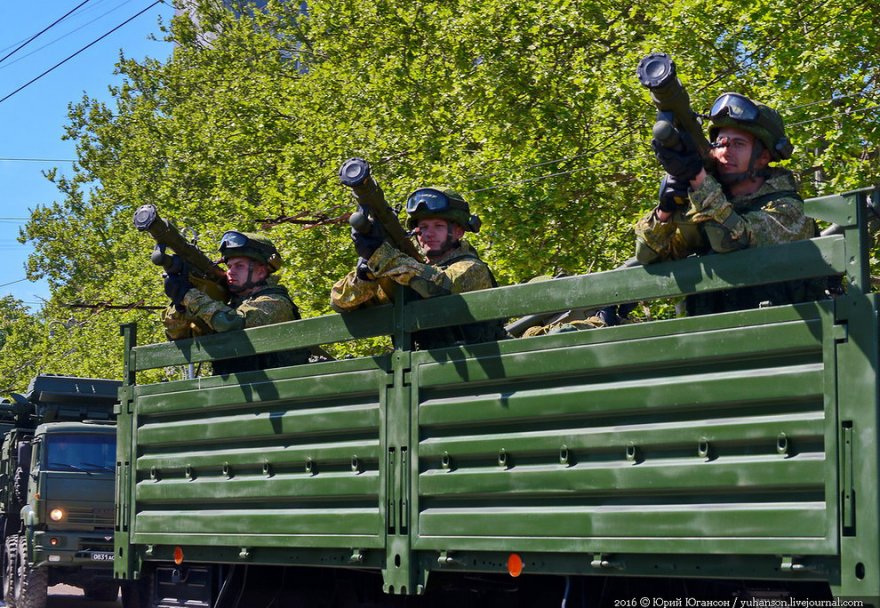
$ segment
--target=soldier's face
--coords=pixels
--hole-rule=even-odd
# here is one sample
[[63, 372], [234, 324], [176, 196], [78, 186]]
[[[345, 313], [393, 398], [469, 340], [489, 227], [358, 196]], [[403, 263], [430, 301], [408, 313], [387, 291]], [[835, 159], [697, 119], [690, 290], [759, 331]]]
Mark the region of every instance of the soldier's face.
[[246, 257], [234, 257], [228, 259], [226, 275], [228, 284], [232, 287], [244, 287], [247, 283], [250, 275], [250, 283], [258, 283], [266, 279], [268, 272], [265, 265]]
[[440, 218], [427, 218], [419, 221], [417, 226], [418, 230], [417, 238], [422, 249], [426, 251], [437, 251], [442, 249], [451, 233], [452, 240], [458, 240], [462, 238], [464, 231], [459, 225]]
[[[716, 141], [720, 146], [712, 149], [712, 154], [718, 162], [717, 166], [719, 173], [723, 174], [727, 173], [732, 174], [745, 172], [749, 170], [749, 165], [755, 143], [755, 136], [746, 131], [726, 126], [719, 131]], [[769, 162], [769, 153], [764, 149], [754, 164], [754, 169], [763, 169]]]

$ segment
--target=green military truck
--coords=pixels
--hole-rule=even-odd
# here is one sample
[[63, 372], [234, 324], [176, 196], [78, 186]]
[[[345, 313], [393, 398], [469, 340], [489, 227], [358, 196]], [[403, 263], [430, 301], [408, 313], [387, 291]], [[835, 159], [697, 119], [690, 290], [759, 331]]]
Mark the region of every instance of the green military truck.
[[0, 461], [0, 521], [3, 533], [3, 594], [6, 605], [13, 608], [37, 608], [47, 605], [47, 586], [62, 583], [82, 587], [87, 597], [99, 600], [115, 599], [120, 585], [112, 578], [115, 456], [115, 429], [113, 410], [120, 381], [50, 375], [40, 375], [33, 379], [25, 395], [14, 395], [0, 404], [0, 430], [4, 431]]
[[[135, 327], [124, 327], [127, 354], [124, 387], [120, 390], [115, 575], [135, 584], [127, 592], [133, 606], [276, 606], [723, 606], [860, 597], [876, 603], [880, 593], [880, 503], [878, 496], [878, 297], [871, 291], [865, 209], [880, 203], [880, 188], [807, 200], [808, 214], [836, 225], [832, 235], [796, 243], [418, 301], [397, 297], [393, 305], [185, 341], [137, 346]], [[709, 292], [727, 288], [828, 277], [837, 285], [824, 300], [424, 351], [408, 348], [409, 334], [433, 327]], [[378, 336], [393, 335], [395, 350], [385, 355], [154, 384], [136, 382], [142, 370]]]

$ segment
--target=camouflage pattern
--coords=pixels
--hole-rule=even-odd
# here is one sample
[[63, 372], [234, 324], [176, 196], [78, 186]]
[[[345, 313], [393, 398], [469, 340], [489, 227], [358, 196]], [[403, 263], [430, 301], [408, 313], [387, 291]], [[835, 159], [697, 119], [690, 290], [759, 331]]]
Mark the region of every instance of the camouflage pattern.
[[168, 339], [173, 340], [192, 337], [214, 332], [221, 332], [260, 326], [294, 320], [298, 315], [286, 289], [280, 286], [267, 284], [245, 297], [233, 295], [228, 304], [213, 299], [200, 290], [193, 288], [186, 293], [182, 303], [186, 310], [179, 312], [173, 305], [168, 307], [163, 314], [163, 321]]
[[677, 212], [669, 222], [663, 223], [657, 221], [653, 210], [635, 225], [637, 239], [636, 252], [641, 263], [679, 259], [693, 253], [702, 254], [710, 250], [721, 253], [752, 247], [759, 247], [810, 238], [815, 235], [815, 223], [804, 214], [802, 201], [794, 196], [782, 196], [759, 207], [753, 204], [755, 200], [773, 193], [796, 192], [797, 186], [791, 171], [771, 167], [769, 176], [754, 194], [728, 197], [724, 194], [721, 184], [709, 174], [700, 186], [690, 193], [690, 206], [686, 213]]
[[[476, 257], [476, 253], [466, 241], [462, 240], [460, 247], [450, 251], [430, 265], [418, 262], [387, 243], [383, 243], [368, 260], [368, 264], [377, 281], [365, 281], [358, 278], [356, 272], [352, 271], [333, 286], [331, 293], [331, 307], [338, 312], [350, 311], [365, 305], [381, 304], [390, 301], [392, 287], [388, 281], [410, 287], [425, 298], [473, 291], [495, 287], [489, 267]], [[454, 259], [464, 255], [469, 257], [459, 260]], [[452, 260], [444, 269], [445, 262]]]
[[636, 257], [640, 263], [644, 265], [661, 261], [682, 259], [694, 253], [701, 254], [709, 250], [708, 241], [703, 228], [689, 220], [684, 210], [676, 210], [670, 220], [666, 222], [660, 222], [656, 217], [654, 209], [638, 221], [635, 228], [637, 238], [636, 245]]
[[225, 246], [221, 243], [219, 251], [223, 256], [222, 260], [227, 263], [230, 258], [239, 257], [245, 257], [256, 261], [265, 264], [270, 274], [277, 271], [281, 267], [283, 262], [279, 253], [273, 242], [267, 237], [259, 233], [243, 232], [239, 232], [239, 234], [249, 239], [246, 244], [240, 247], [231, 247]]
[[528, 337], [554, 334], [605, 327], [606, 323], [600, 318], [596, 316], [592, 316], [586, 319], [557, 323], [553, 323], [546, 325], [539, 325], [528, 328], [522, 335], [522, 337]]
[[450, 205], [448, 209], [440, 211], [432, 211], [425, 209], [420, 210], [413, 213], [408, 213], [407, 228], [413, 230], [422, 219], [433, 218], [438, 218], [447, 220], [457, 224], [467, 231], [474, 232], [478, 231], [471, 222], [471, 216], [470, 207], [461, 194], [454, 190], [435, 186], [431, 186], [417, 190], [410, 195], [410, 198], [422, 190], [435, 190], [444, 194], [449, 199]]

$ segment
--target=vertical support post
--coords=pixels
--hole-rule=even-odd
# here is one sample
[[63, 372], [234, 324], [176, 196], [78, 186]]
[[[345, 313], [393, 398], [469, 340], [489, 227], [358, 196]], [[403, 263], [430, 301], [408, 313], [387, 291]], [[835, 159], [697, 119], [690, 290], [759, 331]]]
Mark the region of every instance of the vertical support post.
[[845, 196], [853, 201], [854, 221], [844, 229], [847, 261], [846, 293], [835, 301], [836, 322], [847, 324], [846, 339], [836, 344], [837, 391], [838, 461], [843, 468], [839, 476], [841, 570], [839, 583], [832, 585], [833, 592], [840, 596], [880, 597], [880, 513], [876, 507], [880, 502], [877, 480], [880, 476], [880, 448], [876, 439], [880, 425], [880, 406], [877, 375], [880, 346], [876, 294], [870, 294], [870, 273], [866, 210], [867, 192], [861, 191]]
[[411, 336], [406, 330], [406, 290], [400, 286], [395, 292], [394, 309], [394, 340], [395, 350], [392, 356], [393, 383], [386, 388], [385, 456], [387, 481], [386, 563], [383, 569], [384, 589], [388, 594], [407, 595], [422, 593], [423, 586], [418, 579], [418, 571], [412, 553], [410, 534], [409, 510], [411, 503], [409, 478], [410, 474], [410, 435], [411, 431], [410, 402], [411, 396], [407, 375], [411, 367]]
[[123, 384], [119, 390], [119, 402], [116, 407], [117, 418], [115, 524], [114, 535], [114, 578], [128, 580], [136, 578], [139, 567], [136, 555], [132, 552], [130, 542], [130, 533], [135, 480], [131, 477], [132, 447], [135, 420], [134, 405], [134, 388], [136, 383], [135, 354], [137, 327], [134, 323], [121, 325], [120, 332], [124, 339], [124, 357]]

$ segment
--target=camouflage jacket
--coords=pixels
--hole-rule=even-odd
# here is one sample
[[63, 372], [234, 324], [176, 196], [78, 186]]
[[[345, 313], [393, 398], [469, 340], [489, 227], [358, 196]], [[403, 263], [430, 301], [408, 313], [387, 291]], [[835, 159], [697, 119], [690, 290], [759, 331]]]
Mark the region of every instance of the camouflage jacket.
[[475, 252], [467, 242], [461, 240], [461, 246], [449, 252], [432, 264], [421, 263], [401, 252], [386, 242], [375, 251], [367, 262], [377, 281], [360, 280], [354, 270], [333, 285], [331, 293], [331, 307], [338, 312], [350, 311], [366, 305], [388, 303], [392, 295], [389, 281], [410, 287], [423, 297], [430, 297], [468, 292], [494, 287], [495, 281], [487, 265], [479, 259]]
[[687, 211], [677, 211], [667, 223], [657, 221], [654, 210], [639, 220], [635, 227], [637, 239], [636, 256], [642, 264], [684, 258], [693, 253], [700, 254], [711, 252], [723, 253], [751, 247], [759, 247], [810, 238], [816, 235], [816, 228], [813, 220], [804, 215], [803, 202], [797, 194], [797, 185], [790, 170], [771, 167], [770, 176], [754, 194], [729, 197], [725, 195], [719, 182], [709, 174], [700, 186], [689, 194], [690, 204]]
[[245, 297], [233, 296], [227, 304], [216, 301], [198, 289], [192, 288], [185, 294], [182, 304], [184, 311], [178, 311], [173, 305], [168, 307], [163, 314], [163, 321], [168, 339], [174, 340], [212, 333], [243, 329], [294, 320], [299, 318], [298, 310], [292, 301], [286, 288], [280, 286], [267, 284]]

